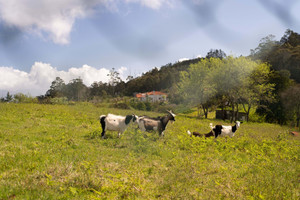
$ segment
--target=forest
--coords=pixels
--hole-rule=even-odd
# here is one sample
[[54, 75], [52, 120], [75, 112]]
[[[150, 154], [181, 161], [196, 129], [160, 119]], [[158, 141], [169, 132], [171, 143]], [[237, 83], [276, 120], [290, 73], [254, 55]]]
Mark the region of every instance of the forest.
[[[209, 111], [216, 109], [230, 109], [233, 113], [241, 110], [247, 114], [247, 121], [249, 118], [249, 113], [254, 110], [258, 114], [262, 116], [266, 122], [285, 124], [291, 121], [295, 126], [299, 127], [300, 114], [300, 34], [288, 29], [278, 42], [273, 35], [269, 35], [261, 39], [257, 47], [250, 50], [250, 55], [237, 57], [227, 56], [225, 52], [220, 49], [211, 49], [205, 57], [188, 60], [181, 62], [169, 63], [158, 68], [156, 67], [138, 77], [127, 76], [126, 81], [122, 80], [118, 72], [113, 68], [108, 75], [110, 79], [108, 83], [101, 82], [94, 82], [91, 86], [86, 86], [80, 77], [74, 79], [67, 83], [59, 77], [54, 80], [46, 94], [38, 97], [37, 98], [40, 103], [52, 103], [56, 101], [86, 101], [101, 102], [106, 99], [117, 98], [121, 99], [126, 96], [131, 97], [136, 93], [140, 92], [157, 91], [162, 91], [168, 93], [168, 103], [175, 105], [187, 105], [187, 107], [195, 107], [203, 112], [206, 118]], [[22, 94], [17, 94], [13, 96], [8, 93], [6, 97], [1, 99], [1, 101], [13, 101], [21, 102], [29, 98]], [[237, 117], [233, 115], [232, 120]]]

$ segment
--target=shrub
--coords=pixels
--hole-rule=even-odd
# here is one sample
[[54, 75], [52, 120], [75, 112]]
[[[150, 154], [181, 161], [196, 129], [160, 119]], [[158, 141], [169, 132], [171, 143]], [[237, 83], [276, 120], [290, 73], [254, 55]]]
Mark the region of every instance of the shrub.
[[120, 103], [116, 103], [111, 106], [111, 107], [121, 109], [130, 109], [130, 106], [126, 103], [122, 102]]
[[54, 97], [56, 98], [51, 98], [50, 101], [51, 104], [63, 105], [67, 105], [69, 103], [67, 97]]
[[145, 106], [144, 102], [141, 101], [136, 104], [136, 109], [141, 110], [146, 110], [146, 104]]

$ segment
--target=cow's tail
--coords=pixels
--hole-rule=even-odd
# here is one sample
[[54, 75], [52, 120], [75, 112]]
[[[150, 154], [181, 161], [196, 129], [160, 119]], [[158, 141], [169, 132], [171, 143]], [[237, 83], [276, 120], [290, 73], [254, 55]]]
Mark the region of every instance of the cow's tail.
[[104, 137], [105, 131], [105, 123], [106, 115], [101, 115], [99, 119], [100, 119], [100, 123], [102, 128], [102, 134], [101, 132], [102, 137]]

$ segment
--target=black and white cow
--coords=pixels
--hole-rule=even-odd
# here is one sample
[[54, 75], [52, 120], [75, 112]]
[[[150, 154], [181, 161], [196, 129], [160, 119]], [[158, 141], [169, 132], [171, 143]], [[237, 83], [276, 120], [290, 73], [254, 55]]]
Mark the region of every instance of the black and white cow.
[[114, 131], [118, 131], [118, 138], [124, 132], [131, 121], [135, 122], [137, 120], [137, 116], [135, 115], [120, 116], [120, 115], [109, 114], [107, 115], [101, 115], [100, 118], [100, 123], [102, 127], [102, 131], [101, 135], [103, 139], [105, 135], [105, 133], [107, 130]]

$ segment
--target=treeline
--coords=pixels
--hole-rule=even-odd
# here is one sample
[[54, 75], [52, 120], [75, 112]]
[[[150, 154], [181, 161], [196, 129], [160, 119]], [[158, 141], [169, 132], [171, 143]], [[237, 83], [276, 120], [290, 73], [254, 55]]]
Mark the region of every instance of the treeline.
[[49, 103], [57, 101], [101, 101], [108, 99], [126, 96], [133, 96], [135, 93], [153, 91], [162, 91], [168, 93], [168, 99], [171, 104], [182, 104], [186, 106], [197, 106], [199, 110], [202, 109], [206, 116], [208, 111], [216, 108], [225, 109], [230, 109], [233, 111], [244, 110], [249, 117], [250, 110], [254, 110], [268, 122], [272, 122], [283, 124], [289, 121], [295, 121], [299, 127], [300, 113], [300, 35], [288, 29], [279, 41], [274, 40], [274, 36], [270, 35], [262, 39], [257, 48], [251, 50], [251, 54], [247, 57], [242, 56], [237, 58], [229, 56], [228, 58], [223, 50], [210, 50], [205, 57], [188, 60], [182, 62], [170, 63], [159, 68], [155, 68], [135, 78], [131, 76], [127, 77], [126, 82], [121, 79], [118, 72], [112, 69], [109, 74], [109, 82], [94, 82], [91, 86], [86, 86], [81, 78], [76, 78], [67, 83], [59, 77], [54, 80], [46, 94], [38, 97], [39, 101]]
[[[188, 69], [190, 65], [199, 62], [202, 58], [196, 58], [194, 59], [188, 60], [181, 62], [177, 62], [173, 64], [170, 63], [161, 67], [160, 69], [154, 68], [138, 77], [135, 78], [131, 76], [127, 76], [126, 82], [121, 79], [119, 73], [113, 68], [107, 75], [110, 80], [106, 83], [101, 81], [99, 82], [95, 82], [88, 87], [83, 82], [81, 78], [74, 79], [67, 83], [58, 76], [51, 84], [50, 88], [45, 95], [40, 96], [39, 99], [46, 101], [50, 98], [57, 98], [64, 97], [71, 101], [88, 101], [93, 100], [127, 96], [132, 96], [136, 93], [154, 91], [163, 91], [168, 92], [171, 101], [176, 103], [175, 97], [173, 94], [175, 84], [180, 80], [180, 72]], [[208, 56], [220, 57], [221, 56], [227, 56], [222, 50], [211, 50], [208, 54]]]
[[299, 127], [300, 113], [300, 40], [300, 36], [299, 34], [288, 29], [279, 41], [274, 40], [274, 36], [270, 35], [262, 39], [257, 48], [251, 51], [250, 59], [259, 60], [270, 64], [272, 74], [270, 77], [269, 82], [275, 85], [273, 91], [274, 101], [269, 102], [261, 101], [256, 113], [265, 116], [266, 122], [273, 122], [283, 124], [290, 120], [296, 121], [296, 126]]

